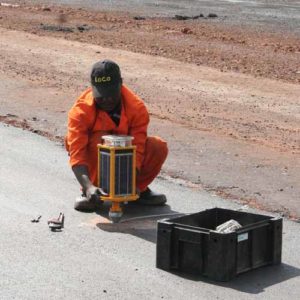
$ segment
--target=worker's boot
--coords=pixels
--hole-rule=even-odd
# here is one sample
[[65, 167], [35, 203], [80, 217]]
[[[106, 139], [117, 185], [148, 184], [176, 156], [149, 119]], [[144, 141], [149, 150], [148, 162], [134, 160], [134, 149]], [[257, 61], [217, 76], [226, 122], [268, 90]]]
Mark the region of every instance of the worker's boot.
[[139, 198], [135, 201], [129, 202], [129, 203], [142, 205], [155, 206], [160, 206], [165, 205], [165, 204], [167, 201], [166, 196], [163, 194], [154, 192], [149, 188], [148, 187], [145, 191], [141, 192]]
[[81, 196], [76, 198], [76, 200], [74, 204], [74, 209], [83, 212], [92, 212], [98, 209], [99, 209], [103, 202], [103, 201], [100, 200], [96, 201], [93, 197], [91, 200], [87, 200], [87, 198], [83, 193]]

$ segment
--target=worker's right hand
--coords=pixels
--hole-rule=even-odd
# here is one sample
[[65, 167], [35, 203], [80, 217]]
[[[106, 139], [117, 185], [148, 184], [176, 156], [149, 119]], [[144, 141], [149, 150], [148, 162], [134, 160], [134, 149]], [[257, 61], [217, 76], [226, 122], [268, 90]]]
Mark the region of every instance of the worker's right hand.
[[86, 189], [86, 196], [88, 201], [94, 201], [92, 202], [99, 200], [101, 195], [107, 195], [102, 189], [93, 185], [92, 185]]

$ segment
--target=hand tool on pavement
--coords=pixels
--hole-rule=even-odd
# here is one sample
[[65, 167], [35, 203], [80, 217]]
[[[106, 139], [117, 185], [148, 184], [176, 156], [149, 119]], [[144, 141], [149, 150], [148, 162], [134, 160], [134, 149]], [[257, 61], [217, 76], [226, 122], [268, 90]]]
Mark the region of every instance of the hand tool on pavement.
[[63, 213], [60, 213], [58, 217], [59, 218], [53, 218], [49, 220], [48, 221], [48, 225], [51, 230], [51, 231], [55, 231], [60, 230], [63, 228], [64, 228], [64, 218], [65, 218]]
[[113, 223], [119, 222], [123, 214], [120, 204], [130, 201], [135, 201], [138, 197], [136, 190], [136, 146], [132, 145], [133, 137], [129, 136], [115, 135], [107, 135], [102, 137], [105, 143], [101, 144], [98, 144], [98, 187], [102, 189], [108, 195], [101, 195], [100, 198], [103, 201], [111, 201], [111, 207], [109, 212], [109, 216]]
[[41, 217], [42, 217], [40, 214], [37, 218], [31, 219], [31, 222], [34, 223], [38, 223]]

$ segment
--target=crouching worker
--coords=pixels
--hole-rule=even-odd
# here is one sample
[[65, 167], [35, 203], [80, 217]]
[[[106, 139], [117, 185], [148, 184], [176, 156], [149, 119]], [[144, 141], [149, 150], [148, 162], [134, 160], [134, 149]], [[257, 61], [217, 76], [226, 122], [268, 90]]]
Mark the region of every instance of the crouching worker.
[[110, 60], [104, 60], [94, 64], [91, 73], [91, 87], [84, 91], [75, 103], [69, 112], [68, 119], [68, 132], [66, 138], [66, 148], [70, 157], [70, 164], [75, 175], [82, 188], [82, 195], [75, 202], [75, 209], [81, 211], [92, 211], [96, 209], [97, 203], [100, 203], [99, 197], [103, 192], [97, 186], [97, 144], [102, 143], [102, 136], [110, 134], [123, 135], [129, 135], [134, 137], [133, 144], [137, 146], [136, 157], [136, 164], [137, 168], [136, 185], [139, 192], [139, 198], [132, 203], [144, 205], [163, 205], [167, 202], [165, 195], [157, 193], [149, 189], [148, 185], [153, 181], [160, 171], [163, 164], [167, 156], [168, 150], [166, 142], [158, 137], [147, 136], [147, 129], [149, 122], [149, 115], [146, 107], [142, 100], [123, 84], [119, 66], [114, 62]]

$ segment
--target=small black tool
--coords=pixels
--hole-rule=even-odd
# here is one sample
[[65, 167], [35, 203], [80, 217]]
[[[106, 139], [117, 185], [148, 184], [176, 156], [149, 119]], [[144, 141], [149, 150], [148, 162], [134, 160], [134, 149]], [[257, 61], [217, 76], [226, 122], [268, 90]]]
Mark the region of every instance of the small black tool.
[[38, 217], [31, 220], [32, 223], [38, 223], [42, 216], [40, 214]]

